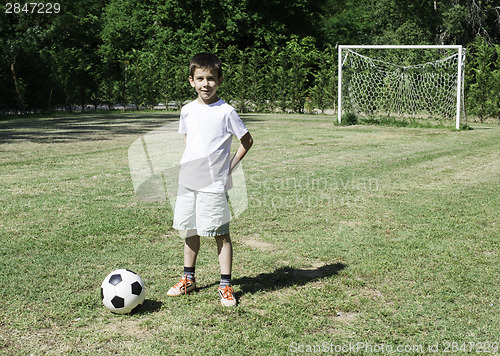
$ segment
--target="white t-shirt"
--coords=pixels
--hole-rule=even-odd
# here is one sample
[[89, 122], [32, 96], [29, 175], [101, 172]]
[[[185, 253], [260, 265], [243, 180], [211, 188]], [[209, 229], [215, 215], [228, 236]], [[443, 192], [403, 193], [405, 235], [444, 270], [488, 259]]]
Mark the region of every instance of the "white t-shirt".
[[180, 163], [179, 184], [190, 189], [206, 192], [221, 193], [225, 192], [230, 166], [230, 149], [233, 135], [240, 139], [249, 131], [239, 117], [234, 108], [221, 99], [215, 103], [208, 105], [200, 104], [195, 100], [184, 106], [180, 112], [179, 133], [186, 134], [186, 146]]

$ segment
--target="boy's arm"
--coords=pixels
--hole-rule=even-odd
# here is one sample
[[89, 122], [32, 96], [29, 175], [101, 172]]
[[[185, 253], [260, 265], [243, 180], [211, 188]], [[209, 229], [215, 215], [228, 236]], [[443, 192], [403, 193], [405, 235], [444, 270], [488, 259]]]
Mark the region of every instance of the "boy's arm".
[[231, 160], [230, 165], [230, 172], [233, 172], [232, 171], [243, 158], [253, 145], [253, 141], [252, 137], [248, 131], [240, 140], [240, 145], [237, 151], [234, 156]]

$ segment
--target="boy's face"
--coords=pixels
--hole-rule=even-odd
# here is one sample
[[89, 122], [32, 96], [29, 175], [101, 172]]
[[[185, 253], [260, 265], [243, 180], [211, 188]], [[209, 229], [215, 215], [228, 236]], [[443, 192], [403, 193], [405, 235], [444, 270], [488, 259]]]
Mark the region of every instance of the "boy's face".
[[189, 77], [189, 81], [191, 85], [195, 89], [198, 94], [198, 101], [205, 104], [211, 104], [216, 102], [219, 100], [216, 94], [218, 87], [224, 82], [222, 77], [219, 78], [217, 69], [210, 69], [196, 68], [193, 75]]

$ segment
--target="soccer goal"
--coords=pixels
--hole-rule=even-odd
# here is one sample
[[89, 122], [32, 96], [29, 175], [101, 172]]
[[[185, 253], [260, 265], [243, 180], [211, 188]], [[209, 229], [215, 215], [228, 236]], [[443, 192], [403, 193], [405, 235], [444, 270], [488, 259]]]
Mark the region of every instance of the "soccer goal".
[[352, 113], [358, 116], [371, 118], [386, 117], [410, 118], [428, 120], [444, 120], [455, 121], [455, 127], [459, 129], [461, 120], [465, 121], [465, 113], [463, 99], [463, 89], [465, 50], [459, 45], [436, 45], [432, 46], [418, 45], [339, 45], [338, 51], [338, 120], [341, 124], [343, 114]]

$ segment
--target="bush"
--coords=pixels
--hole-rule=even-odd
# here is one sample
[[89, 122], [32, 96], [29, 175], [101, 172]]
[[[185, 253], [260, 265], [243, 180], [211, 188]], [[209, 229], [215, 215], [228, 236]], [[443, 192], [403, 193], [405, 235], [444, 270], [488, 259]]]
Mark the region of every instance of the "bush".
[[353, 113], [346, 113], [342, 115], [341, 120], [341, 124], [346, 125], [354, 125], [358, 124], [358, 117]]

